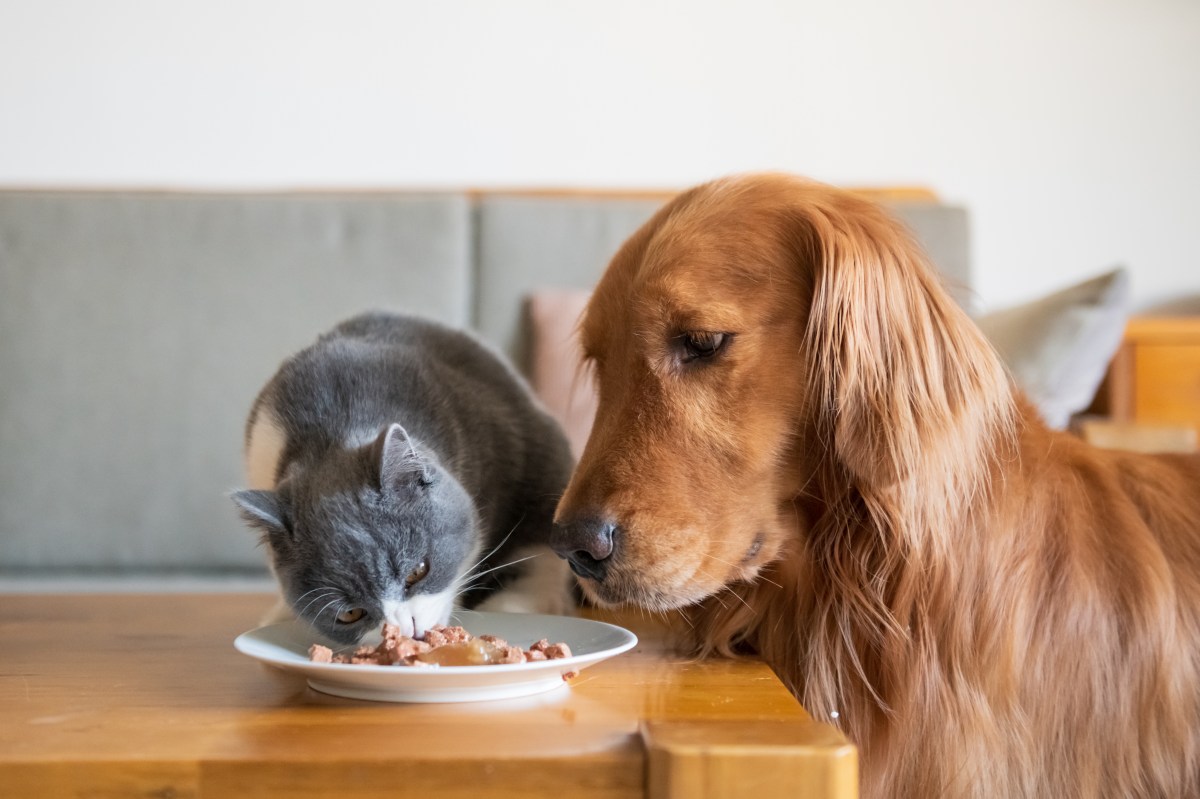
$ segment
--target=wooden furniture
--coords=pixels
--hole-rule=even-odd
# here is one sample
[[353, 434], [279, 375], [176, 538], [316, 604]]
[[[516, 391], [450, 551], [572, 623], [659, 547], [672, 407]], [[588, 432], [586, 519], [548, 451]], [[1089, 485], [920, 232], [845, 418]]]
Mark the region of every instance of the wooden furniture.
[[857, 784], [856, 752], [836, 730], [812, 721], [763, 662], [752, 660], [693, 661], [672, 655], [663, 628], [634, 614], [609, 619], [634, 629], [642, 639], [634, 650], [585, 670], [568, 688], [521, 700], [450, 705], [405, 705], [344, 700], [312, 691], [301, 678], [267, 667], [234, 651], [231, 642], [271, 604], [265, 594], [125, 594], [117, 595], [0, 595], [0, 797], [150, 796], [155, 797], [377, 797], [402, 795], [448, 797], [671, 797], [854, 797]]
[[1100, 423], [1095, 429], [1098, 443], [1108, 441], [1126, 448], [1195, 451], [1200, 422], [1200, 317], [1141, 317], [1130, 320], [1124, 338], [1091, 410], [1107, 416], [1109, 424]]
[[1129, 422], [1118, 422], [1102, 417], [1085, 417], [1074, 421], [1074, 429], [1090, 444], [1103, 448], [1150, 453], [1180, 452], [1187, 453], [1196, 451], [1200, 437], [1195, 429], [1187, 427]]

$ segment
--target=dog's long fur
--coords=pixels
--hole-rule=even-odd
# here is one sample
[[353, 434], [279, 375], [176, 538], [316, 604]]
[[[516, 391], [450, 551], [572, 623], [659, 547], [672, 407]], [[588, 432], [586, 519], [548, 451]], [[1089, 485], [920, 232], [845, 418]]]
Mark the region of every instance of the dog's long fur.
[[[582, 344], [600, 389], [596, 424], [558, 513], [560, 523], [590, 515], [611, 519], [618, 528], [605, 579], [580, 581], [596, 601], [684, 609], [705, 653], [760, 652], [816, 717], [838, 724], [859, 747], [865, 797], [1200, 797], [1200, 458], [1103, 452], [1043, 425], [974, 324], [952, 301], [908, 233], [874, 204], [845, 192], [784, 175], [751, 175], [705, 184], [672, 201], [625, 244], [604, 274], [581, 323]], [[688, 334], [728, 333], [718, 353], [696, 358]]]

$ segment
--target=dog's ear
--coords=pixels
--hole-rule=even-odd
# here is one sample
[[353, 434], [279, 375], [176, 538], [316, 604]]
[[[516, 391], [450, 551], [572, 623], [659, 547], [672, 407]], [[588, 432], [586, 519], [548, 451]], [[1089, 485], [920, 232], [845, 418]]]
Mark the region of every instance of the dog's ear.
[[883, 487], [916, 475], [955, 480], [954, 470], [968, 470], [957, 477], [971, 479], [984, 459], [981, 449], [1009, 417], [1012, 395], [1005, 369], [974, 323], [945, 290], [917, 244], [899, 224], [874, 205], [858, 198], [844, 197], [825, 206], [806, 204], [802, 221], [801, 268], [810, 270], [812, 298], [806, 333], [810, 390], [809, 401], [822, 436], [831, 444], [840, 462], [863, 486]]

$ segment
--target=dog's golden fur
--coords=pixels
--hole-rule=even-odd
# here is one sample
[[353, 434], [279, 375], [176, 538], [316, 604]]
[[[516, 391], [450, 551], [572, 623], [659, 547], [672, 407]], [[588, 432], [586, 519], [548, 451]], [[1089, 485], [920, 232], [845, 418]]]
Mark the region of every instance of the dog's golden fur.
[[756, 650], [771, 664], [815, 716], [839, 725], [859, 747], [866, 797], [1180, 797], [1200, 795], [1200, 458], [1103, 452], [1043, 425], [974, 324], [952, 301], [906, 231], [872, 203], [845, 192], [784, 175], [752, 175], [708, 183], [674, 199], [623, 246], [600, 281], [581, 324], [581, 338], [600, 390], [596, 424], [559, 510], [560, 522], [599, 513], [619, 525], [605, 579], [580, 581], [594, 600], [684, 609], [704, 653]]

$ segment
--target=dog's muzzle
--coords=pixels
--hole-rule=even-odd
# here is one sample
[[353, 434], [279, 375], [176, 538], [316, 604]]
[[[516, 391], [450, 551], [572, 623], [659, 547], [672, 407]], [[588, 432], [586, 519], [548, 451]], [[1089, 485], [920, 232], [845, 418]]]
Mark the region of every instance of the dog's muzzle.
[[612, 521], [596, 516], [588, 516], [555, 525], [551, 537], [551, 547], [558, 555], [566, 560], [574, 573], [578, 576], [602, 582], [615, 553], [617, 526]]

